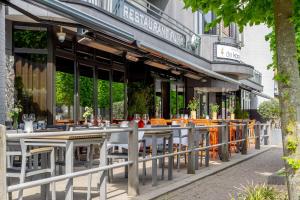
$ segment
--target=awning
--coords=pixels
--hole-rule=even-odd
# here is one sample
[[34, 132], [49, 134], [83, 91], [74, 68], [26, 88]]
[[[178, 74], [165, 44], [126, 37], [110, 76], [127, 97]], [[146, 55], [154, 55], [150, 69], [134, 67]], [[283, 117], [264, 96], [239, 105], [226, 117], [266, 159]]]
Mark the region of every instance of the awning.
[[151, 44], [147, 43], [143, 41], [139, 41], [138, 43], [140, 48], [149, 49], [158, 53], [172, 60], [176, 60], [177, 62], [181, 63], [186, 66], [193, 70], [198, 71], [196, 72], [202, 73], [214, 78], [228, 82], [238, 85], [242, 84], [238, 81], [223, 75], [212, 71], [211, 70], [200, 66], [194, 63], [190, 62], [187, 59], [179, 57], [175, 55], [171, 54], [156, 47]]
[[[99, 32], [102, 32], [114, 34], [119, 37], [118, 38], [125, 40], [128, 42], [133, 42], [134, 40], [134, 35], [123, 30], [98, 18], [97, 18], [72, 7], [68, 6], [60, 1], [58, 0], [24, 0], [24, 1], [45, 9], [57, 14], [73, 20], [89, 28]], [[0, 0], [3, 2], [9, 2], [16, 5], [15, 0]]]
[[256, 90], [253, 90], [250, 92], [261, 97], [268, 99], [272, 99], [275, 97], [272, 97], [263, 93], [255, 91]]

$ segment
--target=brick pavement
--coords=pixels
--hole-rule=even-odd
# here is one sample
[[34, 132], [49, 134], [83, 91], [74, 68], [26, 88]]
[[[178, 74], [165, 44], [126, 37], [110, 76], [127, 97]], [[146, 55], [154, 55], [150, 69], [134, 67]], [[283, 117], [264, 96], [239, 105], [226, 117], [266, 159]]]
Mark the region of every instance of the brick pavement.
[[234, 194], [237, 190], [233, 187], [238, 187], [242, 184], [245, 185], [253, 181], [254, 184], [266, 182], [269, 175], [283, 167], [283, 163], [281, 159], [282, 153], [282, 148], [272, 148], [272, 149], [253, 158], [244, 162], [208, 177], [197, 181], [191, 184], [176, 190], [163, 195], [157, 198], [157, 200], [222, 200], [226, 200], [230, 199], [230, 194]]

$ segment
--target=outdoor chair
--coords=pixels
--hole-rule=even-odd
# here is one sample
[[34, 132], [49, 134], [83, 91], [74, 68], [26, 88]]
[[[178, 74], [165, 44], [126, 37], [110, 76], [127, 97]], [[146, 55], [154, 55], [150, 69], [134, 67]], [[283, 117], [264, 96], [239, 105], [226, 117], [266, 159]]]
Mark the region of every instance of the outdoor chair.
[[[46, 174], [50, 174], [51, 177], [55, 175], [55, 152], [53, 147], [47, 147], [30, 149], [30, 148], [22, 138], [18, 144], [18, 142], [8, 143], [8, 150], [6, 154], [8, 162], [7, 163], [7, 182], [9, 186], [11, 182], [11, 178], [19, 178], [19, 184], [24, 183], [26, 178], [35, 176], [40, 175], [40, 178], [44, 178]], [[21, 156], [21, 163], [20, 167], [16, 167], [14, 163], [14, 159], [10, 159], [16, 156]], [[55, 186], [55, 182], [51, 182], [52, 193], [51, 195], [53, 200], [56, 199]], [[47, 158], [50, 153], [50, 162], [48, 159], [43, 162], [41, 162], [41, 166], [38, 166], [38, 160], [39, 155], [42, 157]], [[23, 190], [18, 190], [18, 200], [23, 200]], [[9, 193], [9, 199], [12, 199], [12, 193]], [[35, 162], [34, 167], [30, 167], [33, 165], [29, 162]], [[45, 196], [48, 197], [48, 191]], [[33, 155], [36, 159], [32, 159]]]
[[[122, 133], [111, 133], [111, 135], [107, 145], [107, 158], [108, 164], [112, 164], [114, 159], [123, 159], [128, 162], [128, 133], [120, 132]], [[139, 144], [138, 147], [139, 151], [142, 143], [142, 148], [143, 148], [141, 157], [145, 158], [146, 156], [146, 149], [145, 140], [143, 140], [144, 132], [139, 130], [138, 135], [138, 140]], [[142, 179], [144, 185], [144, 179], [146, 175], [146, 164], [147, 163], [143, 162], [143, 172]], [[108, 177], [110, 182], [112, 182], [113, 176], [113, 170], [111, 169], [112, 170], [108, 170]], [[128, 174], [128, 168], [129, 167], [125, 166], [125, 178], [127, 178]]]

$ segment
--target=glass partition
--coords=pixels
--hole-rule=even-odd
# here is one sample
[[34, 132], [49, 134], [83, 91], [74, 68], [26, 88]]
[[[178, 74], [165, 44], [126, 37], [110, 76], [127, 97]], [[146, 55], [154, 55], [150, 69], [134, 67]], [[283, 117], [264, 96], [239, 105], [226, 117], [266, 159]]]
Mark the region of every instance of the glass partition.
[[101, 117], [105, 120], [110, 120], [110, 71], [106, 70], [99, 69], [97, 70], [98, 76], [98, 81], [97, 79], [98, 89], [97, 103], [98, 103], [97, 113], [101, 115]]
[[79, 83], [79, 100], [80, 98], [79, 118], [80, 120], [84, 120], [83, 115], [85, 111], [85, 107], [88, 107], [93, 108], [94, 100], [94, 93], [93, 72], [93, 68], [91, 67], [80, 65], [79, 68], [79, 76], [80, 74]]
[[73, 120], [73, 116], [74, 94], [74, 62], [71, 60], [65, 59], [58, 57], [56, 57], [56, 67], [55, 84], [56, 92], [55, 90], [56, 104], [56, 120]]
[[120, 121], [125, 119], [125, 109], [124, 105], [125, 95], [125, 87], [124, 76], [124, 72], [117, 71], [113, 71], [112, 76], [113, 74], [112, 91], [112, 120], [115, 121]]

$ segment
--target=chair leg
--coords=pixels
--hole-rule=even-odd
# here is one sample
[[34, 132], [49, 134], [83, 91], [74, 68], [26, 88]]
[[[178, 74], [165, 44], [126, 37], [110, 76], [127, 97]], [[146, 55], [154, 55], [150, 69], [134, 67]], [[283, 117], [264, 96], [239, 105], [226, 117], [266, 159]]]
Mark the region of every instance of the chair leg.
[[[24, 183], [25, 179], [26, 163], [26, 147], [24, 146], [20, 147], [22, 148], [22, 155], [21, 168], [20, 179], [19, 183], [22, 184], [20, 183]], [[23, 198], [23, 189], [22, 189], [18, 191], [18, 200], [22, 200]]]
[[[143, 169], [142, 180], [142, 184], [145, 185], [146, 173], [146, 163], [147, 162], [143, 161]], [[142, 155], [144, 159], [146, 156], [146, 144], [144, 140], [143, 142], [143, 154]]]
[[[11, 184], [11, 179], [9, 176], [7, 179], [7, 186], [10, 186]], [[8, 200], [12, 200], [12, 192], [9, 192], [8, 195]]]
[[[125, 166], [125, 178], [128, 178], [128, 166]], [[128, 158], [126, 158], [125, 161], [126, 163], [128, 160]]]
[[[55, 175], [55, 150], [54, 148], [51, 152], [50, 159], [51, 175], [51, 177], [54, 177]], [[52, 182], [51, 185], [52, 192], [51, 196], [52, 200], [56, 200], [56, 187], [55, 182]]]

